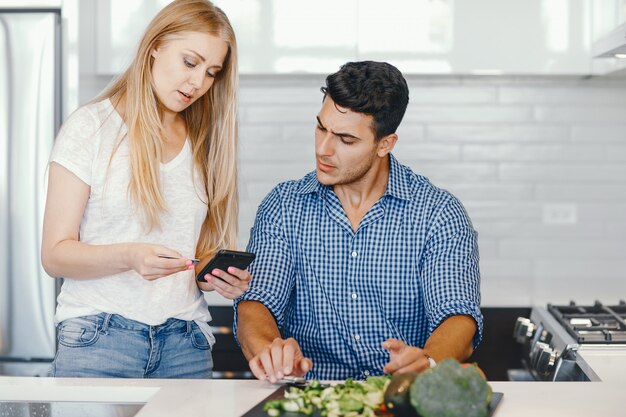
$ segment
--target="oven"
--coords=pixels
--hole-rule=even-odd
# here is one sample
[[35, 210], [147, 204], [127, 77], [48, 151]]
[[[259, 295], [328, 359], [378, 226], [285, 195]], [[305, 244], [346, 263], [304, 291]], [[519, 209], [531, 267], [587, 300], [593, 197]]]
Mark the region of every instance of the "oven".
[[[545, 307], [536, 307], [531, 310], [530, 317], [519, 317], [515, 323], [514, 336], [517, 342], [522, 344], [522, 359], [523, 369], [510, 369], [507, 373], [510, 380], [519, 381], [595, 381], [621, 379], [626, 367], [626, 303], [622, 300], [616, 305], [604, 305], [598, 301], [591, 305], [577, 305], [574, 301], [567, 305], [555, 305], [549, 304]], [[605, 366], [608, 360], [612, 366]]]

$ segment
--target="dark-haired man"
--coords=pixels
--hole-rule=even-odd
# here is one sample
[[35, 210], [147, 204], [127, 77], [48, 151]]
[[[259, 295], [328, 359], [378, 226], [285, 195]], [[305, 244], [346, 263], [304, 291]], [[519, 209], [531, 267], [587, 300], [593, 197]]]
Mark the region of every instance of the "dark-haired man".
[[479, 273], [476, 234], [463, 207], [455, 197], [399, 163], [391, 154], [398, 137], [395, 133], [408, 105], [408, 87], [401, 73], [391, 64], [367, 61], [348, 63], [327, 77], [322, 108], [318, 114], [315, 134], [317, 169], [299, 180], [279, 184], [263, 201], [258, 211], [248, 247], [257, 257], [250, 269], [253, 278], [248, 291], [235, 302], [236, 334], [255, 377], [273, 382], [287, 375], [304, 375], [308, 378], [330, 380], [351, 378], [362, 379], [370, 375], [423, 370], [444, 358], [467, 359], [480, 341], [482, 332], [482, 317], [480, 312]]

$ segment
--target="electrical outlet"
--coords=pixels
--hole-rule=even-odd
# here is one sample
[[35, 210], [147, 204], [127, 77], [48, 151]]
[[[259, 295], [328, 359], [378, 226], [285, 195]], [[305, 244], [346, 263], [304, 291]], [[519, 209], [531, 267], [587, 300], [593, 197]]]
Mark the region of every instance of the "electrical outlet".
[[544, 224], [561, 225], [567, 225], [576, 224], [578, 221], [577, 205], [573, 203], [549, 203], [543, 205], [542, 220]]

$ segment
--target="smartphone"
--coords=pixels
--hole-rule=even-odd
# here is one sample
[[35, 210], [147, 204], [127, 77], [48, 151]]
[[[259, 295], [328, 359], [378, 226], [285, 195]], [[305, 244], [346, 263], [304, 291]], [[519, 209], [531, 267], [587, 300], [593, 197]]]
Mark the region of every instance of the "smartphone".
[[228, 267], [232, 266], [242, 270], [247, 268], [255, 258], [254, 254], [249, 252], [225, 250], [219, 250], [216, 255], [212, 258], [197, 276], [196, 279], [202, 282], [206, 282], [204, 276], [211, 273], [212, 270], [219, 269], [227, 272]]

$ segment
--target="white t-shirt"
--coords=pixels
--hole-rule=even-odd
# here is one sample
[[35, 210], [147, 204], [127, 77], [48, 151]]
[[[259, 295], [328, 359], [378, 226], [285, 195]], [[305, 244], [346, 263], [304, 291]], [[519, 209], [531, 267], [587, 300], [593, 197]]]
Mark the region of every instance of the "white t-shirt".
[[[63, 125], [56, 139], [50, 160], [65, 167], [90, 187], [90, 194], [80, 226], [80, 242], [97, 245], [127, 242], [139, 242], [159, 244], [180, 252], [184, 257], [193, 258], [201, 227], [207, 213], [206, 194], [203, 189], [201, 178], [193, 168], [191, 146], [187, 140], [180, 153], [171, 161], [160, 165], [162, 191], [167, 209], [161, 216], [161, 227], [148, 230], [144, 225], [141, 212], [131, 200], [128, 190], [130, 171], [128, 139], [119, 140], [127, 134], [127, 127], [108, 99], [100, 102], [86, 105], [74, 112]], [[211, 319], [206, 301], [196, 284], [193, 270], [181, 272], [152, 281], [145, 280], [136, 272], [132, 270], [101, 278], [84, 280], [65, 279], [58, 300], [55, 322], [59, 323], [65, 319], [104, 312], [116, 314], [149, 325], [160, 325], [170, 318], [196, 321], [212, 344], [214, 340], [207, 323]], [[111, 160], [112, 151], [120, 144]]]

